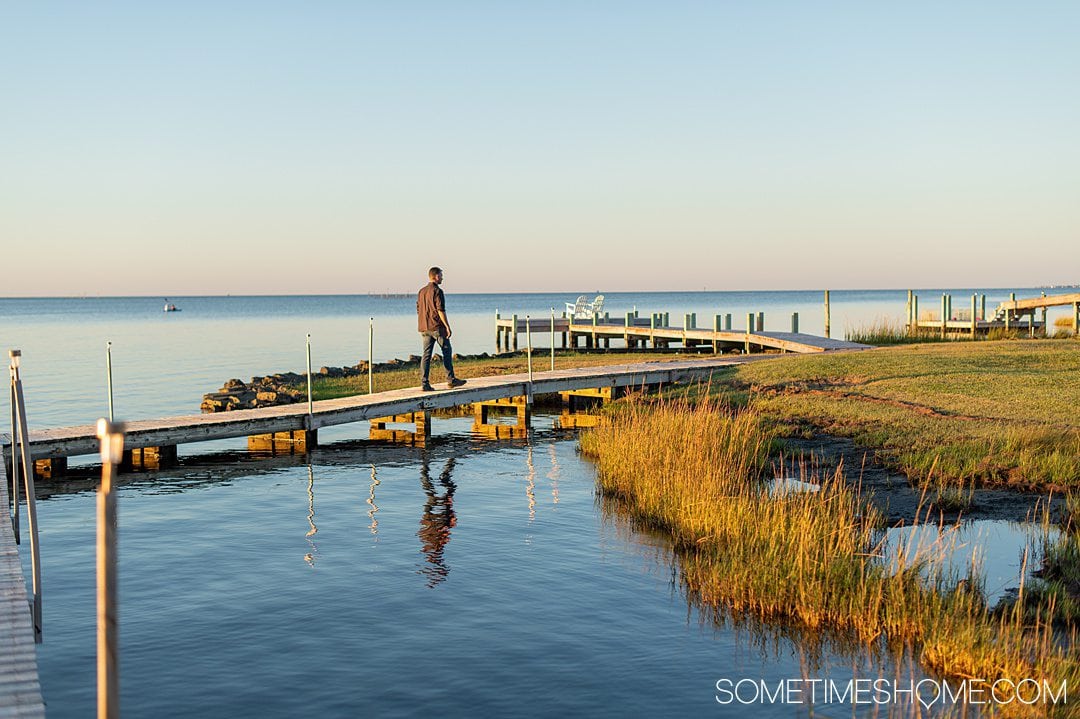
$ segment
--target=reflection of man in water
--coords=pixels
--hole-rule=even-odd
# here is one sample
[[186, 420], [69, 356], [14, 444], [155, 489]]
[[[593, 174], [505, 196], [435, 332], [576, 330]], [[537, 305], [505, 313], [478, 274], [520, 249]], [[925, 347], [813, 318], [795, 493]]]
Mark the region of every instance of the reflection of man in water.
[[448, 459], [438, 480], [444, 492], [440, 495], [430, 477], [428, 456], [425, 451], [422, 459], [420, 476], [422, 487], [427, 497], [417, 534], [421, 541], [423, 551], [430, 566], [422, 567], [420, 572], [427, 577], [428, 588], [433, 588], [445, 579], [449, 571], [443, 556], [443, 551], [450, 538], [450, 531], [456, 524], [456, 517], [453, 507], [453, 495], [457, 485], [451, 479], [455, 461], [453, 457]]

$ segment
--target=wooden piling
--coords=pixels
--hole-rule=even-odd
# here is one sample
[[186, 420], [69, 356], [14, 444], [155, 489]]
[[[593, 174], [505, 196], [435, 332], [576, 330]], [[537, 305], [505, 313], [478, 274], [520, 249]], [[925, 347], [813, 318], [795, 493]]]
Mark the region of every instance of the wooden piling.
[[940, 336], [944, 339], [947, 333], [948, 307], [947, 295], [943, 292], [941, 299], [941, 317]]
[[799, 333], [799, 312], [793, 312], [791, 316], [791, 332], [795, 334]]
[[976, 312], [977, 306], [977, 294], [972, 294], [971, 300], [970, 330], [971, 340], [976, 340], [977, 322]]
[[829, 290], [824, 290], [824, 334], [826, 338], [831, 338], [831, 321], [830, 298], [830, 294]]
[[512, 317], [512, 326], [511, 330], [512, 344], [512, 350], [517, 352], [518, 346], [518, 315], [514, 314]]

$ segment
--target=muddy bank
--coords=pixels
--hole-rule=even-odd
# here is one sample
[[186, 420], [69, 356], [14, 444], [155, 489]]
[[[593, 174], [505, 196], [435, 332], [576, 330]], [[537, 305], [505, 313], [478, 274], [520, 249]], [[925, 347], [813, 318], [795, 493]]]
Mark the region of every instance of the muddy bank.
[[[918, 513], [925, 521], [928, 505], [932, 505], [935, 494], [933, 488], [926, 491], [912, 485], [904, 474], [887, 468], [873, 461], [873, 450], [858, 446], [851, 439], [819, 435], [812, 438], [783, 438], [782, 445], [788, 475], [797, 478], [799, 457], [814, 457], [816, 466], [824, 470], [833, 470], [842, 462], [845, 476], [850, 482], [859, 483], [875, 505], [882, 511], [890, 525], [912, 523]], [[962, 510], [943, 510], [936, 507], [931, 509], [930, 518], [953, 522], [958, 519], [981, 520], [1005, 520], [1019, 522], [1031, 519], [1050, 501], [1052, 519], [1060, 517], [1063, 501], [1060, 495], [1050, 496], [1042, 493], [1026, 493], [997, 489], [974, 489], [971, 505]]]

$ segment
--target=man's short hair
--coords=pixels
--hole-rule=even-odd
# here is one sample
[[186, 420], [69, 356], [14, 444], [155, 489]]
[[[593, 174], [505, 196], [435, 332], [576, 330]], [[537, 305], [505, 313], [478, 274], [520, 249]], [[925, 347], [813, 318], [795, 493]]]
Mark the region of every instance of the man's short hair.
[[438, 275], [442, 273], [442, 269], [436, 266], [432, 266], [428, 271], [429, 279], [434, 279]]

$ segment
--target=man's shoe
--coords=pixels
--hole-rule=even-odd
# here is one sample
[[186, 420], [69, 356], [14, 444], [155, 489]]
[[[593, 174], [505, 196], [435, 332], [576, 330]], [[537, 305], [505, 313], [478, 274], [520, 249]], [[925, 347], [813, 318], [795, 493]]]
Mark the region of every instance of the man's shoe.
[[455, 378], [449, 380], [447, 384], [448, 389], [451, 389], [465, 385], [467, 381], [463, 379]]
[[431, 385], [427, 383], [423, 383], [421, 387], [421, 391], [428, 392], [435, 391], [435, 388]]

